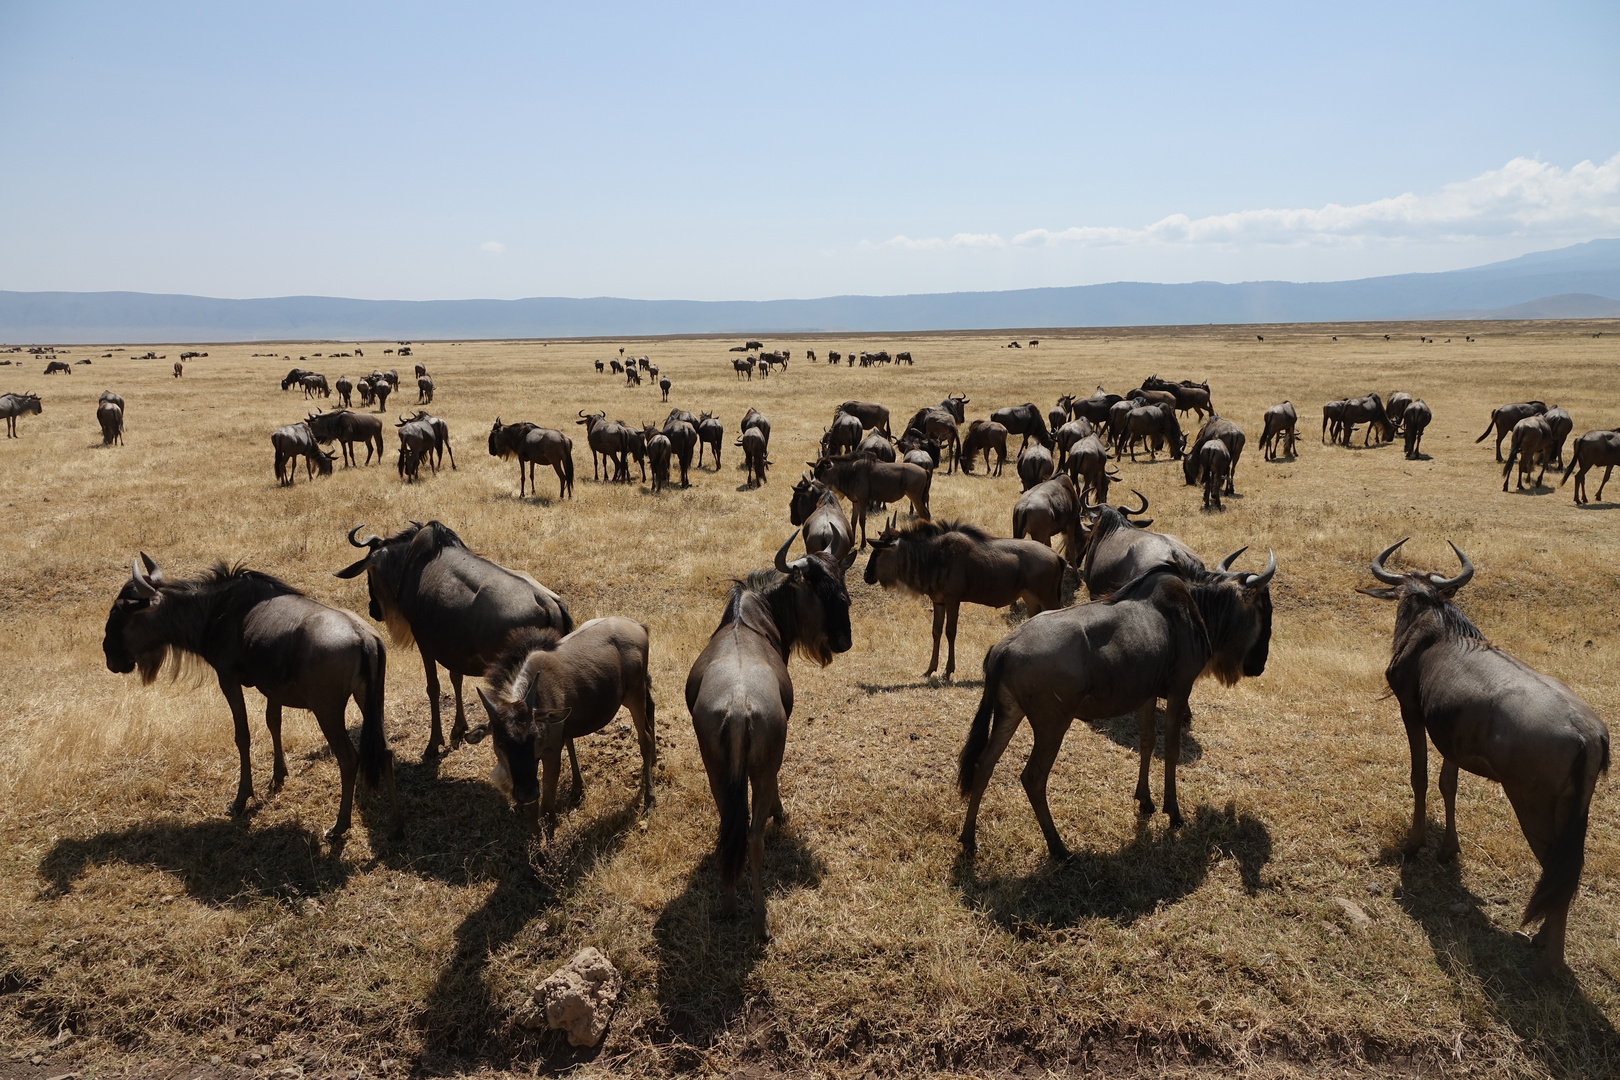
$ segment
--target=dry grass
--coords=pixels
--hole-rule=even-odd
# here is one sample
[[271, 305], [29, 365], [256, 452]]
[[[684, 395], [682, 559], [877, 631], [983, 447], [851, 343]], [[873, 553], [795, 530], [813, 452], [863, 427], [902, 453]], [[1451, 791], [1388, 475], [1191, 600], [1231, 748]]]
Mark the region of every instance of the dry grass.
[[[889, 338], [917, 367], [866, 371], [794, 363], [789, 374], [738, 385], [720, 340], [625, 342], [672, 374], [674, 405], [717, 410], [731, 430], [750, 403], [772, 417], [775, 469], [765, 489], [744, 492], [729, 437], [724, 468], [664, 494], [592, 482], [582, 438], [577, 499], [516, 499], [514, 467], [486, 456], [484, 439], [494, 415], [567, 428], [580, 407], [635, 421], [664, 417], [656, 388], [629, 389], [589, 367], [606, 343], [421, 344], [461, 467], [405, 486], [389, 464], [277, 490], [267, 432], [304, 413], [263, 346], [214, 346], [176, 383], [166, 362], [100, 357], [68, 378], [0, 368], [0, 381], [45, 393], [45, 411], [1, 447], [0, 678], [9, 689], [0, 735], [0, 1034], [7, 1051], [42, 1052], [49, 1072], [227, 1065], [268, 1044], [259, 1073], [293, 1061], [309, 1072], [533, 1070], [583, 1062], [594, 1072], [1005, 1073], [1021, 1069], [1180, 1073], [1600, 1076], [1620, 1072], [1620, 844], [1613, 782], [1601, 783], [1569, 942], [1574, 981], [1533, 987], [1514, 927], [1537, 870], [1499, 791], [1474, 777], [1461, 784], [1461, 864], [1392, 855], [1410, 809], [1404, 736], [1382, 683], [1393, 610], [1355, 593], [1377, 548], [1411, 533], [1410, 556], [1444, 569], [1452, 537], [1480, 568], [1462, 604], [1495, 641], [1563, 679], [1611, 718], [1620, 682], [1614, 503], [1577, 510], [1565, 490], [1503, 495], [1489, 448], [1472, 444], [1494, 404], [1536, 396], [1568, 406], [1580, 431], [1620, 423], [1611, 395], [1617, 339], [1578, 325], [1489, 325], [1432, 345], [1365, 327], [1232, 329], [1043, 334], [1040, 348], [1013, 353], [985, 334]], [[716, 822], [682, 703], [684, 674], [716, 621], [728, 579], [765, 563], [787, 531], [787, 491], [837, 402], [878, 399], [900, 415], [962, 389], [973, 412], [1104, 384], [1122, 390], [1150, 373], [1210, 379], [1216, 404], [1257, 438], [1263, 406], [1291, 397], [1306, 420], [1300, 460], [1266, 465], [1252, 442], [1226, 513], [1206, 515], [1174, 465], [1122, 464], [1162, 527], [1211, 557], [1244, 544], [1278, 551], [1276, 631], [1268, 673], [1233, 690], [1201, 685], [1181, 776], [1189, 826], [1177, 836], [1133, 814], [1133, 724], [1076, 724], [1053, 776], [1052, 810], [1077, 859], [1052, 867], [1016, 777], [1029, 739], [1019, 736], [986, 797], [976, 864], [958, 860], [954, 759], [974, 705], [979, 657], [1011, 624], [1005, 611], [963, 610], [959, 686], [924, 683], [929, 617], [925, 605], [853, 582], [856, 648], [824, 671], [793, 662], [798, 698], [783, 781], [790, 825], [767, 842], [774, 943], [756, 949], [744, 921], [721, 922], [710, 851]], [[660, 747], [659, 806], [643, 824], [632, 812], [637, 758], [625, 719], [580, 744], [589, 790], [548, 849], [526, 849], [505, 801], [486, 783], [488, 747], [461, 749], [436, 769], [417, 764], [428, 718], [417, 657], [394, 649], [388, 707], [410, 837], [388, 845], [368, 802], [344, 850], [318, 842], [337, 805], [336, 771], [313, 723], [294, 713], [287, 728], [291, 781], [241, 822], [225, 817], [236, 765], [226, 707], [210, 679], [142, 686], [106, 671], [98, 645], [106, 611], [137, 548], [182, 575], [223, 557], [280, 575], [327, 602], [364, 612], [364, 585], [330, 576], [352, 558], [343, 530], [441, 518], [490, 558], [527, 569], [566, 596], [577, 618], [623, 613], [651, 625]], [[626, 976], [621, 1007], [600, 1053], [582, 1056], [509, 1023], [515, 996], [585, 943], [603, 948]], [[1426, 459], [1318, 446], [1316, 409], [1328, 397], [1401, 388], [1423, 396], [1435, 410]], [[1011, 467], [1003, 478], [938, 476], [934, 512], [1006, 531], [1018, 484]], [[108, 386], [128, 399], [127, 446], [101, 450], [92, 402]], [[330, 377], [391, 364], [372, 343], [364, 360], [314, 360]], [[796, 352], [875, 345], [853, 337], [785, 342]], [[1344, 924], [1334, 898], [1355, 900], [1373, 919], [1362, 931]], [[254, 725], [260, 789], [269, 777], [268, 743]], [[78, 1037], [45, 1050], [66, 1024]]]

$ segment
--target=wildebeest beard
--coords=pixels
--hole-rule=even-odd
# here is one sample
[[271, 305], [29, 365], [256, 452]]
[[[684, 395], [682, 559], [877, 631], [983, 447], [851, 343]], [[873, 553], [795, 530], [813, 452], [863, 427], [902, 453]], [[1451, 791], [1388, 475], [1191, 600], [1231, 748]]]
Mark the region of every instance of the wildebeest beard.
[[[784, 657], [794, 651], [824, 667], [830, 665], [836, 653], [847, 651], [852, 645], [848, 592], [838, 579], [821, 564], [822, 555], [807, 556], [798, 584], [774, 568], [753, 571], [743, 580], [735, 583], [720, 623], [722, 627], [740, 618], [746, 619], [743, 604], [745, 594], [753, 593], [770, 611], [778, 646]], [[803, 601], [813, 597], [813, 606]]]
[[1249, 575], [1237, 575], [1232, 578], [1193, 585], [1191, 590], [1210, 642], [1211, 656], [1206, 670], [1225, 686], [1235, 685], [1243, 676], [1254, 677], [1263, 674], [1269, 656], [1272, 610], [1268, 587], [1261, 590], [1251, 603], [1246, 601], [1241, 579]]

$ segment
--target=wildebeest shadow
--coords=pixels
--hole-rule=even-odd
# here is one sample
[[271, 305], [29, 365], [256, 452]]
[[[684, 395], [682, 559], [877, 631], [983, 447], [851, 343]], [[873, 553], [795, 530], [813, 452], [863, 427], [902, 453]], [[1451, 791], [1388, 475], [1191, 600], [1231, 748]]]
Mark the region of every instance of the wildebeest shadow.
[[1503, 490], [1506, 493], [1530, 497], [1541, 497], [1555, 493], [1557, 489], [1540, 481], [1528, 488], [1521, 488], [1516, 486]]
[[497, 501], [503, 501], [516, 502], [523, 505], [537, 505], [543, 507], [549, 507], [557, 503], [557, 498], [536, 493], [531, 491], [528, 495], [521, 496], [513, 495], [508, 492], [495, 496]]
[[[653, 928], [658, 954], [658, 998], [662, 1030], [651, 1034], [655, 1041], [707, 1046], [731, 1027], [744, 1007], [747, 978], [763, 954], [764, 947], [753, 938], [751, 888], [746, 870], [738, 882], [737, 916], [727, 919], [720, 914], [722, 901], [716, 861], [712, 853], [694, 867], [681, 894], [668, 903]], [[767, 831], [762, 874], [768, 908], [791, 888], [818, 888], [824, 868], [820, 859], [808, 848], [792, 825]]]
[[[1138, 819], [1137, 836], [1112, 852], [1077, 851], [1063, 863], [1046, 862], [1029, 874], [979, 879], [973, 858], [959, 856], [953, 870], [953, 883], [969, 906], [982, 910], [1008, 931], [1020, 933], [1026, 928], [1052, 929], [1076, 925], [1086, 919], [1103, 918], [1124, 926], [1164, 904], [1176, 902], [1199, 888], [1217, 859], [1235, 858], [1244, 888], [1251, 896], [1261, 888], [1260, 873], [1273, 853], [1269, 829], [1255, 817], [1239, 813], [1229, 804], [1223, 811], [1201, 804], [1180, 830], [1151, 837], [1146, 819]], [[1041, 839], [1031, 820], [1031, 839], [1039, 845]]]
[[947, 681], [935, 676], [923, 680], [909, 683], [883, 684], [857, 682], [856, 686], [868, 695], [913, 690], [937, 689], [942, 686], [951, 686], [961, 688], [983, 688], [983, 680], [955, 680]]
[[1598, 503], [1575, 504], [1577, 510], [1588, 511], [1593, 511], [1608, 510], [1620, 508], [1620, 502], [1602, 502]]
[[[1139, 749], [1139, 731], [1137, 718], [1133, 713], [1101, 720], [1090, 720], [1084, 721], [1092, 730], [1107, 737], [1118, 746], [1133, 750]], [[1203, 752], [1201, 745], [1193, 735], [1189, 727], [1183, 727], [1181, 734], [1179, 764], [1191, 764], [1201, 759]], [[1161, 706], [1156, 706], [1155, 712], [1156, 730], [1154, 756], [1157, 760], [1164, 761], [1166, 710]]]
[[1441, 865], [1427, 853], [1405, 859], [1401, 866], [1401, 907], [1428, 935], [1438, 966], [1454, 979], [1471, 973], [1496, 1016], [1519, 1036], [1523, 1048], [1537, 1059], [1549, 1075], [1565, 1080], [1620, 1074], [1620, 1038], [1604, 1013], [1589, 1001], [1573, 977], [1565, 974], [1543, 983], [1531, 982], [1526, 971], [1535, 954], [1523, 936], [1495, 927], [1483, 909], [1487, 902], [1463, 885], [1456, 860]]

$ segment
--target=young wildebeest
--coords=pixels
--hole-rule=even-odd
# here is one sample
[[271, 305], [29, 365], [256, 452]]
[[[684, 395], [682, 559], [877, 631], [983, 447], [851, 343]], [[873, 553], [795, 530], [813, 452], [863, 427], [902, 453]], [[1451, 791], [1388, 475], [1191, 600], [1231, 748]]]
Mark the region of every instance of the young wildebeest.
[[1084, 542], [1081, 526], [1081, 499], [1070, 476], [1060, 474], [1026, 491], [1015, 503], [1012, 516], [1012, 537], [1021, 540], [1027, 535], [1032, 540], [1050, 546], [1051, 536], [1060, 535], [1064, 536], [1066, 562], [1077, 567]]
[[109, 393], [105, 392], [98, 403], [96, 417], [102, 433], [103, 445], [122, 444], [123, 410], [121, 400], [112, 400], [118, 396]]
[[1573, 428], [1573, 420], [1568, 411], [1554, 404], [1543, 416], [1550, 430], [1550, 436], [1547, 453], [1548, 462], [1560, 468], [1565, 465], [1563, 458], [1563, 448]]
[[502, 651], [509, 634], [520, 627], [554, 628], [565, 634], [574, 628], [567, 607], [556, 594], [525, 573], [510, 570], [470, 552], [452, 530], [435, 520], [424, 525], [414, 524], [384, 541], [374, 535], [361, 542], [354, 538], [361, 525], [348, 533], [351, 545], [370, 549], [367, 555], [335, 575], [347, 579], [366, 572], [372, 619], [386, 623], [397, 647], [416, 646], [423, 660], [431, 720], [431, 736], [423, 757], [430, 758], [443, 751], [437, 664], [448, 669], [456, 701], [450, 747], [458, 746], [467, 729], [462, 698], [463, 676], [481, 677]]
[[1386, 680], [1400, 707], [1409, 742], [1414, 803], [1413, 824], [1401, 850], [1415, 855], [1426, 839], [1427, 741], [1431, 738], [1443, 761], [1439, 784], [1445, 803], [1446, 833], [1436, 857], [1445, 862], [1459, 853], [1454, 807], [1459, 767], [1500, 783], [1543, 872], [1525, 909], [1523, 923], [1546, 919], [1531, 944], [1542, 950], [1533, 970], [1543, 976], [1562, 970], [1567, 914], [1583, 868], [1589, 808], [1597, 777], [1609, 766], [1609, 732], [1593, 710], [1560, 681], [1539, 673], [1490, 643], [1450, 600], [1474, 575], [1472, 563], [1452, 544], [1462, 570], [1453, 579], [1415, 570], [1400, 575], [1385, 568], [1386, 559], [1407, 541], [1403, 540], [1384, 550], [1371, 564], [1372, 575], [1389, 588], [1362, 589], [1363, 594], [1399, 602]]
[[17, 438], [17, 417], [27, 414], [39, 415], [42, 411], [41, 400], [37, 394], [31, 393], [18, 394], [14, 393], [0, 394], [0, 415], [6, 419], [7, 438]]
[[1297, 412], [1289, 400], [1267, 408], [1264, 415], [1262, 442], [1264, 460], [1276, 460], [1280, 457], [1293, 458], [1297, 456]]
[[[250, 570], [220, 566], [195, 580], [167, 581], [153, 560], [142, 552], [110, 612], [103, 644], [107, 669], [120, 675], [139, 669], [143, 683], [151, 684], [171, 653], [199, 657], [214, 669], [233, 718], [240, 763], [239, 786], [229, 812], [241, 815], [253, 794], [248, 721], [242, 689], [256, 686], [266, 699], [265, 723], [272, 738], [274, 767], [269, 792], [278, 791], [288, 774], [280, 740], [283, 707], [313, 711], [337, 762], [342, 780], [338, 819], [325, 836], [333, 841], [349, 829], [355, 776], [361, 771], [369, 787], [381, 787], [390, 800], [395, 838], [404, 832], [394, 789], [393, 762], [384, 731], [385, 651], [381, 639], [355, 615], [320, 604], [273, 577]], [[351, 695], [361, 709], [362, 725], [358, 756], [345, 727], [345, 709]]]
[[354, 382], [345, 374], [339, 376], [334, 383], [334, 388], [339, 398], [339, 406], [346, 409], [352, 407], [352, 393], [354, 389]]
[[312, 479], [315, 472], [328, 477], [332, 472], [332, 462], [337, 455], [320, 450], [307, 422], [301, 422], [276, 429], [271, 436], [275, 457], [274, 465], [276, 478], [281, 486], [291, 486], [294, 482], [297, 458], [305, 458], [307, 478]]
[[854, 549], [853, 531], [836, 495], [829, 487], [812, 479], [807, 472], [795, 486], [790, 501], [790, 522], [801, 529], [807, 554], [826, 550], [833, 558], [841, 560]]
[[766, 482], [767, 456], [767, 439], [763, 431], [758, 427], [748, 427], [743, 429], [741, 436], [735, 445], [742, 448], [744, 460], [743, 464], [747, 471], [746, 485], [753, 489]]
[[[964, 473], [971, 474], [974, 459], [981, 451], [984, 455], [986, 471], [989, 475], [997, 476], [1001, 474], [1007, 455], [1007, 428], [998, 422], [976, 419], [970, 423], [960, 442], [958, 457], [958, 464]], [[991, 458], [992, 450], [997, 456], [992, 470]]]
[[1163, 805], [1172, 829], [1182, 826], [1175, 781], [1183, 721], [1190, 718], [1189, 696], [1194, 683], [1207, 673], [1227, 685], [1263, 673], [1269, 651], [1271, 604], [1268, 585], [1277, 567], [1273, 556], [1263, 574], [1221, 573], [1194, 584], [1167, 568], [1143, 574], [1106, 600], [1036, 615], [991, 648], [984, 661], [984, 692], [959, 760], [958, 790], [970, 800], [960, 840], [968, 855], [976, 850], [976, 816], [991, 774], [1024, 716], [1030, 719], [1034, 745], [1021, 779], [1054, 861], [1070, 855], [1053, 823], [1046, 796], [1047, 779], [1072, 719], [1101, 720], [1134, 711], [1139, 718], [1140, 764], [1135, 798], [1143, 816], [1154, 813], [1148, 777], [1155, 739], [1155, 702], [1164, 697], [1167, 707]]
[[1197, 459], [1199, 468], [1203, 475], [1203, 505], [1206, 509], [1213, 505], [1215, 509], [1222, 509], [1221, 497], [1223, 486], [1229, 484], [1232, 470], [1232, 459], [1227, 447], [1219, 438], [1207, 440], [1199, 449]]
[[823, 550], [789, 563], [785, 557], [795, 537], [791, 535], [775, 555], [775, 569], [756, 570], [733, 586], [719, 625], [688, 674], [685, 695], [710, 787], [720, 815], [717, 857], [726, 914], [734, 913], [736, 884], [746, 858], [750, 872], [754, 905], [752, 924], [757, 939], [769, 938], [761, 873], [765, 827], [769, 818], [785, 819], [777, 784], [795, 695], [786, 660], [794, 650], [824, 666], [851, 647], [850, 600], [843, 579], [854, 553], [839, 562]]
[[1049, 450], [1038, 442], [1032, 445], [1026, 442], [1017, 457], [1016, 467], [1022, 486], [1024, 492], [1052, 477], [1055, 471], [1055, 464]]
[[701, 468], [704, 449], [706, 446], [712, 450], [713, 466], [717, 472], [720, 467], [720, 452], [724, 434], [724, 424], [713, 414], [705, 411], [700, 416], [696, 428], [699, 437], [698, 462]]
[[534, 468], [536, 464], [552, 466], [559, 481], [559, 498], [571, 497], [573, 492], [573, 474], [572, 441], [559, 430], [542, 428], [532, 423], [520, 422], [505, 426], [497, 416], [488, 438], [488, 453], [504, 460], [515, 456], [519, 462], [520, 498], [525, 494], [525, 464], [528, 470], [528, 489], [534, 489]]
[[[642, 758], [640, 797], [645, 810], [654, 806], [652, 773], [656, 758], [655, 715], [648, 674], [649, 628], [625, 617], [610, 617], [590, 620], [565, 637], [555, 629], [526, 627], [512, 632], [506, 649], [484, 676], [493, 696], [477, 691], [487, 714], [496, 760], [490, 779], [511, 798], [533, 831], [543, 813], [548, 829], [555, 821], [561, 752], [568, 747], [575, 800], [583, 794], [583, 781], [575, 753], [574, 739], [600, 731], [616, 716], [621, 705], [630, 711]], [[469, 742], [481, 741], [482, 729], [468, 735]]]
[[812, 465], [813, 477], [851, 501], [851, 524], [861, 530], [863, 548], [867, 542], [865, 525], [868, 508], [875, 503], [894, 503], [904, 496], [910, 503], [914, 517], [926, 519], [930, 516], [929, 499], [933, 472], [912, 463], [883, 463], [863, 454], [854, 454], [822, 459]]
[[418, 404], [431, 404], [434, 396], [434, 384], [431, 376], [423, 375], [417, 379], [419, 391]]
[[1571, 473], [1576, 473], [1574, 500], [1578, 505], [1587, 503], [1585, 478], [1588, 471], [1594, 467], [1601, 466], [1606, 469], [1596, 497], [1601, 503], [1603, 487], [1607, 483], [1615, 465], [1620, 463], [1620, 428], [1609, 430], [1591, 431], [1578, 438], [1560, 484], [1567, 483]]
[[355, 442], [363, 443], [367, 452], [367, 465], [371, 464], [374, 448], [377, 461], [381, 463], [384, 451], [383, 426], [381, 419], [373, 414], [358, 414], [343, 408], [330, 413], [318, 413], [307, 416], [305, 421], [317, 442], [326, 445], [336, 442], [341, 444], [344, 463], [348, 466], [357, 464], [353, 446]]
[[1532, 415], [1520, 420], [1513, 428], [1509, 455], [1503, 470], [1504, 481], [1502, 491], [1507, 492], [1509, 478], [1517, 458], [1519, 463], [1517, 489], [1522, 491], [1530, 472], [1539, 461], [1542, 469], [1535, 482], [1535, 487], [1540, 488], [1547, 467], [1552, 434], [1550, 427], [1544, 415]]
[[1502, 441], [1511, 433], [1520, 420], [1530, 416], [1543, 415], [1549, 407], [1543, 402], [1537, 401], [1505, 404], [1493, 410], [1489, 424], [1485, 430], [1474, 442], [1479, 443], [1491, 435], [1492, 431], [1496, 431], [1495, 454], [1497, 462], [1503, 461], [1500, 449]]
[[699, 439], [695, 418], [688, 413], [678, 411], [672, 411], [662, 430], [662, 435], [669, 443], [671, 455], [679, 465], [681, 488], [689, 487], [689, 472], [692, 462], [694, 449], [698, 447]]
[[669, 438], [648, 422], [644, 427], [643, 434], [645, 439], [646, 451], [652, 473], [652, 490], [656, 493], [668, 486], [671, 447]]
[[1227, 455], [1224, 489], [1226, 494], [1235, 494], [1234, 479], [1235, 471], [1246, 443], [1246, 436], [1236, 424], [1211, 413], [1210, 418], [1200, 429], [1183, 459], [1184, 475], [1188, 486], [1198, 484], [1204, 473], [1204, 459], [1201, 451], [1211, 441], [1219, 441], [1224, 445]]
[[1410, 403], [1403, 413], [1401, 427], [1404, 437], [1405, 457], [1410, 460], [1416, 460], [1420, 455], [1420, 447], [1423, 434], [1426, 428], [1432, 420], [1432, 411], [1421, 398]]
[[955, 639], [960, 605], [965, 602], [1000, 608], [1023, 598], [1029, 615], [1058, 607], [1065, 560], [1047, 546], [1032, 540], [995, 538], [974, 525], [957, 522], [919, 522], [899, 532], [891, 524], [873, 545], [865, 573], [865, 583], [891, 589], [898, 587], [933, 601], [933, 650], [925, 677], [936, 672], [942, 629], [949, 643], [944, 678], [950, 679], [954, 672]]

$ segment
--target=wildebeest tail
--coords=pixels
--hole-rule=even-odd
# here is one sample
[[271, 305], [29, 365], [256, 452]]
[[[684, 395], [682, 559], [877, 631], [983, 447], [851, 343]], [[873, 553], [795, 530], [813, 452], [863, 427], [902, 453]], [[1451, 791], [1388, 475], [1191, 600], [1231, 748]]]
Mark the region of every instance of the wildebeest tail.
[[564, 478], [571, 496], [574, 479], [574, 465], [571, 445], [564, 451], [563, 458]]
[[1014, 539], [1022, 539], [1026, 531], [1027, 510], [1022, 506], [1015, 506], [1012, 523], [1012, 535]]
[[1486, 429], [1475, 441], [1477, 443], [1482, 442], [1485, 438], [1489, 437], [1496, 425], [1496, 417], [1494, 411]]
[[979, 761], [988, 745], [992, 720], [999, 697], [999, 687], [1003, 652], [994, 646], [984, 660], [984, 688], [980, 704], [973, 720], [967, 740], [960, 754], [958, 784], [960, 794], [965, 797], [971, 792]]
[[[1570, 779], [1578, 793], [1579, 803], [1574, 814], [1554, 842], [1543, 865], [1543, 873], [1525, 909], [1522, 924], [1527, 924], [1566, 906], [1574, 896], [1584, 864], [1584, 849], [1588, 826], [1590, 802], [1596, 777], [1587, 777], [1588, 748], [1584, 743], [1572, 762]], [[1607, 763], [1607, 744], [1606, 739], [1603, 751], [1603, 764]]]
[[363, 691], [361, 704], [362, 722], [359, 751], [359, 759], [363, 778], [368, 787], [376, 788], [384, 767], [391, 758], [384, 727], [384, 701], [386, 677], [386, 651], [380, 639], [371, 638], [368, 643], [362, 662]]
[[720, 827], [717, 853], [722, 882], [728, 886], [738, 880], [747, 857], [749, 821], [747, 762], [748, 758], [749, 728], [746, 716], [730, 715], [721, 725], [720, 738], [725, 758], [720, 800]]
[[1560, 482], [1560, 486], [1567, 482], [1580, 463], [1581, 451], [1581, 443], [1577, 441], [1571, 454], [1570, 459], [1566, 467]]
[[[1503, 469], [1502, 474], [1505, 478], [1510, 475], [1515, 459], [1519, 455], [1521, 447], [1521, 439], [1516, 436], [1511, 440], [1510, 447], [1510, 452]], [[1533, 461], [1530, 466], [1533, 467]]]

